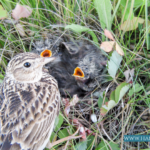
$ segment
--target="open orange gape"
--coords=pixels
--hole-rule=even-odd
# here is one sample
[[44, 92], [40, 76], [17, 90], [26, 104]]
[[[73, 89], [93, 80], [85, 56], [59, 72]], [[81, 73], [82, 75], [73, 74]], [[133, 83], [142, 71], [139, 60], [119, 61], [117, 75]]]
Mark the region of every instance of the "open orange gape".
[[78, 77], [84, 78], [84, 74], [82, 70], [78, 67], [76, 67], [74, 71], [74, 72], [73, 76]]
[[44, 50], [45, 51], [41, 52], [40, 56], [43, 57], [51, 57], [52, 55], [52, 51], [50, 50], [46, 50], [48, 49]]

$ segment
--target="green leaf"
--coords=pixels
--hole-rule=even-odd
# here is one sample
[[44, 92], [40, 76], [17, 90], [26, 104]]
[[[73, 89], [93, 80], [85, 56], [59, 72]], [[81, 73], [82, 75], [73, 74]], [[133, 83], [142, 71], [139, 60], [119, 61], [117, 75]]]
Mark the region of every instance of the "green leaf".
[[90, 29], [86, 27], [80, 25], [72, 24], [71, 25], [67, 25], [65, 28], [65, 29], [69, 29], [73, 30], [73, 31], [81, 34], [82, 32], [86, 32], [90, 34], [92, 37], [94, 42], [97, 43], [98, 43], [98, 40], [94, 32]]
[[130, 88], [130, 84], [125, 82], [122, 83], [116, 88], [115, 93], [115, 102], [118, 103], [122, 98], [128, 90]]
[[128, 95], [131, 96], [135, 93], [136, 93], [142, 90], [143, 88], [140, 84], [136, 83], [138, 84], [133, 85], [132, 89], [130, 89]]
[[[125, 10], [125, 8], [122, 9], [122, 17], [124, 13], [124, 11], [126, 11], [124, 17], [124, 22], [126, 20], [130, 20], [134, 18], [134, 15], [133, 10], [130, 9], [130, 7]], [[130, 13], [130, 11], [131, 11], [131, 12]], [[130, 18], [129, 19], [129, 17], [130, 17]]]
[[112, 91], [110, 95], [110, 100], [115, 100], [115, 91]]
[[108, 147], [108, 144], [106, 143], [102, 140], [98, 146], [95, 150], [110, 150], [110, 148], [109, 147], [110, 146], [112, 150], [120, 150], [119, 146], [120, 145], [113, 142], [109, 142], [108, 141], [109, 145]]
[[[134, 3], [134, 7], [137, 8], [143, 6], [141, 5], [145, 5], [145, 1], [141, 0], [135, 0]], [[149, 3], [150, 3], [150, 2], [149, 1]]]
[[110, 75], [111, 76], [114, 78], [115, 78], [116, 74], [122, 60], [122, 56], [117, 53], [117, 51], [113, 51], [112, 56], [111, 56], [109, 61], [108, 62], [108, 72]]
[[53, 132], [52, 133], [50, 137], [50, 142], [54, 142], [53, 141], [57, 136], [57, 134]]
[[[104, 95], [105, 96], [105, 91], [103, 94], [103, 98], [102, 96], [100, 96], [98, 100], [98, 104], [99, 108], [101, 108], [103, 103], [103, 99]], [[105, 103], [109, 101], [107, 97], [106, 96], [104, 102]]]
[[75, 146], [75, 150], [86, 150], [87, 148], [87, 140], [82, 142], [81, 142], [76, 145]]
[[103, 105], [102, 106], [100, 110], [100, 112], [102, 116], [106, 115], [108, 111], [114, 107], [115, 107], [125, 94], [128, 90], [130, 86], [130, 84], [125, 82], [122, 83], [117, 87], [115, 91], [112, 92], [110, 96], [110, 100]]
[[7, 17], [7, 11], [3, 9], [5, 8], [2, 7], [2, 5], [0, 5], [0, 19], [3, 19]]
[[4, 77], [1, 73], [0, 76], [0, 78], [3, 82]]
[[95, 139], [95, 137], [91, 135], [87, 137], [87, 149], [89, 150], [94, 147], [91, 146], [94, 145], [93, 143]]
[[56, 135], [57, 137], [56, 133], [54, 133], [57, 132], [59, 130], [63, 122], [63, 117], [61, 113], [59, 113], [59, 117], [58, 115], [56, 119], [55, 118], [54, 129], [55, 132], [53, 132], [52, 133], [50, 139], [51, 143], [52, 141], [55, 137]]
[[102, 106], [100, 110], [100, 112], [102, 116], [106, 115], [108, 111], [117, 105], [117, 103], [113, 100], [111, 100], [107, 102], [103, 105]]
[[53, 130], [57, 132], [60, 128], [63, 122], [63, 118], [62, 114], [59, 113], [59, 115], [55, 120], [54, 127], [56, 128]]
[[98, 100], [98, 105], [100, 109], [101, 107], [103, 102], [103, 98], [100, 96]]
[[104, 30], [106, 28], [111, 31], [112, 19], [111, 12], [112, 8], [111, 1], [109, 0], [94, 0], [94, 5], [97, 11], [101, 25]]
[[70, 135], [69, 134], [66, 128], [63, 129], [58, 132], [59, 139], [60, 138], [61, 139], [66, 137]]
[[[143, 5], [145, 5], [145, 0], [135, 0], [134, 3], [133, 7], [135, 8], [139, 7]], [[121, 0], [121, 3], [120, 3], [123, 7], [124, 9], [126, 6], [127, 1], [128, 3], [127, 8], [130, 8], [131, 6], [131, 4], [132, 0], [126, 1], [128, 0]]]

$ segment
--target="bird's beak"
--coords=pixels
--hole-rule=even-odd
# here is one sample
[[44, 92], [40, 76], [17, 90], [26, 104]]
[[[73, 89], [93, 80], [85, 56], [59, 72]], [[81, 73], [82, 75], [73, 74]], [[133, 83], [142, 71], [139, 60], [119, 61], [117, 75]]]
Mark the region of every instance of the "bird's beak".
[[56, 59], [54, 58], [56, 57], [44, 57], [42, 63], [42, 65], [44, 65]]
[[84, 78], [84, 72], [80, 69], [82, 68], [76, 67], [74, 71], [74, 72], [73, 76], [77, 77]]

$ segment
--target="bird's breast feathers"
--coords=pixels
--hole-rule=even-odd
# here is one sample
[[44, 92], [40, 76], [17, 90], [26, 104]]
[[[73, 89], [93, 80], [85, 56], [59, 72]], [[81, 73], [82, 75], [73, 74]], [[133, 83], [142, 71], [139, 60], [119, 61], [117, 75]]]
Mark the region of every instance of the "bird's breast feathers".
[[[12, 81], [7, 78], [4, 79], [4, 82], [1, 88], [1, 92], [0, 94], [3, 99], [2, 106], [0, 112], [0, 116], [2, 125], [1, 130], [1, 135], [2, 135], [7, 139], [6, 137], [11, 135], [11, 144], [16, 143], [20, 143], [20, 145], [23, 149], [27, 149], [32, 146], [32, 149], [37, 149], [38, 147], [37, 141], [40, 144], [49, 138], [50, 134], [50, 132], [52, 132], [51, 128], [53, 128], [54, 120], [59, 111], [59, 106], [60, 96], [56, 80], [51, 76], [44, 72], [43, 77], [40, 81], [41, 82], [29, 83], [21, 83]], [[4, 146], [9, 141], [4, 141]]]

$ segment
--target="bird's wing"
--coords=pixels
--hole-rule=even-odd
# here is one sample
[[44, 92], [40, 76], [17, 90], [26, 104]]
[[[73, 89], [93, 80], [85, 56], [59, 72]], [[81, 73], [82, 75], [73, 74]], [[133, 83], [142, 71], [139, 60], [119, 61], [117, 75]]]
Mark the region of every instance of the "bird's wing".
[[[10, 86], [8, 82], [6, 86], [4, 84], [3, 88], [6, 88], [5, 92], [3, 89], [4, 94], [4, 98], [0, 114], [0, 118], [2, 123], [1, 125], [1, 129], [3, 141], [2, 150], [6, 149], [9, 150], [10, 146], [7, 146], [14, 143], [20, 143], [22, 149], [32, 148], [33, 149], [37, 149], [40, 145], [44, 144], [44, 141], [49, 138], [53, 128], [54, 120], [59, 111], [59, 101], [60, 97], [59, 92], [57, 86], [53, 80], [49, 81], [45, 81], [48, 83], [41, 82], [41, 84], [37, 83], [38, 84], [18, 85], [16, 83], [15, 87], [12, 83]], [[3, 95], [3, 93], [0, 94], [1, 95]]]

